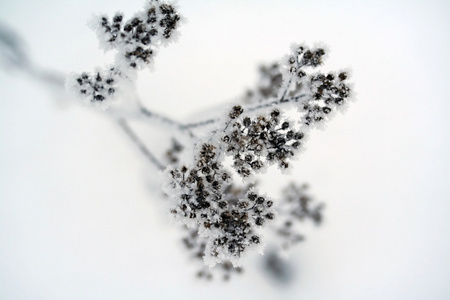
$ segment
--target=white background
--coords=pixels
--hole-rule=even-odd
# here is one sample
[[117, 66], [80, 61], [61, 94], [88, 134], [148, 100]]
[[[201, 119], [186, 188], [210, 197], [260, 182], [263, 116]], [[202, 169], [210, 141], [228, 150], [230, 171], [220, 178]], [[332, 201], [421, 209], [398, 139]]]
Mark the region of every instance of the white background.
[[[263, 272], [257, 253], [249, 259], [245, 276], [233, 278], [230, 283], [197, 281], [192, 275], [196, 268], [188, 260], [178, 240], [178, 228], [170, 222], [155, 188], [156, 173], [113, 122], [103, 115], [74, 104], [62, 94], [52, 92], [20, 72], [0, 70], [0, 299], [409, 299], [450, 299], [450, 255], [450, 158], [449, 52], [450, 3], [446, 1], [194, 1], [179, 0], [179, 10], [189, 21], [180, 28], [180, 40], [159, 52], [152, 72], [144, 70], [139, 76], [138, 93], [149, 108], [181, 120], [194, 117], [196, 112], [235, 99], [256, 82], [258, 64], [271, 62], [286, 54], [292, 42], [326, 43], [330, 49], [326, 65], [328, 69], [352, 68], [357, 100], [345, 114], [337, 116], [324, 131], [314, 131], [291, 177], [300, 182], [308, 181], [317, 199], [326, 202], [325, 224], [318, 229], [304, 228], [308, 238], [293, 254], [289, 261], [295, 269], [295, 280], [288, 285], [279, 285]], [[0, 21], [17, 31], [26, 42], [32, 58], [38, 65], [65, 73], [86, 71], [111, 62], [112, 55], [99, 51], [95, 35], [85, 24], [93, 13], [113, 13], [119, 9], [129, 16], [144, 5], [140, 0], [86, 1], [0, 1]], [[168, 146], [169, 135], [147, 127], [146, 142]], [[273, 171], [269, 191], [289, 180]]]

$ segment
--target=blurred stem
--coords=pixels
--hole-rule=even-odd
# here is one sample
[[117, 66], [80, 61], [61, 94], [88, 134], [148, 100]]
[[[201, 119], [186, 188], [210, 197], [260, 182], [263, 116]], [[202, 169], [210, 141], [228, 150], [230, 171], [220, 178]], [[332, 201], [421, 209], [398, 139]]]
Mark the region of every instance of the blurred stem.
[[189, 128], [179, 122], [162, 115], [151, 111], [145, 107], [141, 104], [140, 105], [140, 111], [145, 117], [153, 119], [158, 121], [163, 124], [166, 124], [170, 126], [175, 128], [181, 132], [185, 134], [188, 134], [193, 139], [194, 135]]
[[[280, 107], [286, 104], [291, 103], [296, 103], [302, 101], [300, 100], [308, 95], [306, 94], [300, 94], [293, 97], [287, 98], [283, 98], [271, 101], [264, 102], [256, 105], [245, 107], [244, 108], [244, 112], [252, 112], [265, 109], [274, 106]], [[209, 119], [193, 123], [190, 123], [182, 125], [182, 128], [196, 128], [205, 126], [216, 123], [216, 122], [220, 121], [220, 117], [215, 119]]]
[[154, 165], [160, 170], [164, 170], [166, 168], [145, 145], [132, 129], [131, 129], [127, 123], [124, 119], [119, 119], [118, 122], [119, 125], [122, 129], [127, 135], [130, 139], [139, 149], [144, 156]]

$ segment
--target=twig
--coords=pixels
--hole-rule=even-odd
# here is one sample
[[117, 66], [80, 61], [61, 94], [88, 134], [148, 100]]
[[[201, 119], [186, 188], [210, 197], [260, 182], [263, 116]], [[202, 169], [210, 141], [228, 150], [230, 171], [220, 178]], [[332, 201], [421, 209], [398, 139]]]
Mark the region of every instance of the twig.
[[289, 91], [290, 86], [292, 82], [292, 77], [291, 75], [284, 91], [282, 96], [280, 100], [280, 102], [283, 102], [287, 101], [285, 100], [285, 96], [286, 96], [288, 91]]
[[215, 123], [216, 122], [220, 119], [207, 119], [209, 120], [199, 121], [201, 122], [189, 123], [182, 126], [182, 127], [187, 129], [190, 128], [200, 127]]
[[132, 142], [136, 144], [139, 149], [144, 155], [145, 157], [149, 159], [151, 163], [155, 165], [159, 170], [164, 170], [164, 166], [154, 155], [145, 145], [139, 138], [132, 129], [128, 126], [127, 122], [123, 119], [119, 119], [118, 122], [119, 125], [131, 140]]
[[[296, 103], [302, 101], [300, 100], [308, 95], [306, 94], [301, 94], [294, 97], [284, 99], [282, 98], [279, 100], [275, 100], [255, 105], [254, 106], [244, 107], [244, 112], [252, 112], [264, 109], [270, 107], [278, 105], [282, 106], [283, 105], [289, 103]], [[215, 119], [210, 119], [193, 123], [189, 123], [181, 126], [183, 127], [181, 128], [196, 128], [205, 126], [213, 124], [219, 121], [220, 121], [220, 117]]]
[[297, 103], [295, 102], [300, 102], [301, 99], [307, 96], [307, 94], [301, 94], [294, 97], [285, 99], [281, 98], [280, 100], [275, 100], [268, 102], [263, 103], [252, 107], [244, 108], [244, 111], [251, 112], [259, 110], [273, 106], [277, 105], [281, 105], [286, 104], [292, 102]]
[[183, 133], [187, 133], [193, 139], [194, 135], [190, 129], [184, 125], [174, 120], [160, 114], [151, 111], [145, 107], [141, 105], [140, 106], [140, 112], [146, 117], [152, 119], [157, 120], [161, 123], [166, 124], [177, 129], [178, 130]]

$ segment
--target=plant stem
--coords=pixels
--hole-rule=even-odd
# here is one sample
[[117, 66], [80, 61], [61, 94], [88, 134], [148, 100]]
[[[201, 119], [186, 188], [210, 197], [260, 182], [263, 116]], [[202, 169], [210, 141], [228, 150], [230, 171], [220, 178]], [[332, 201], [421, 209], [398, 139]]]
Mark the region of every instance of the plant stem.
[[119, 125], [122, 129], [127, 135], [130, 139], [136, 145], [146, 158], [160, 170], [164, 170], [165, 167], [155, 156], [145, 145], [139, 138], [133, 130], [128, 126], [127, 122], [123, 119], [119, 119], [118, 122]]

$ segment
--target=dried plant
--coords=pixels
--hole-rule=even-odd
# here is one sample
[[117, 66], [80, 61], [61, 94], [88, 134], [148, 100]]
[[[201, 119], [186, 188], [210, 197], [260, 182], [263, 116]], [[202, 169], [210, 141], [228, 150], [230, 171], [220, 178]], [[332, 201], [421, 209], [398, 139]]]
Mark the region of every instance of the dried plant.
[[[276, 63], [260, 68], [261, 79], [255, 89], [247, 91], [240, 101], [231, 104], [222, 116], [210, 118], [191, 123], [181, 123], [153, 111], [140, 103], [135, 92], [135, 83], [138, 71], [151, 65], [160, 48], [173, 42], [183, 19], [174, 4], [168, 1], [148, 0], [143, 10], [126, 20], [124, 14], [118, 13], [112, 17], [98, 16], [91, 22], [103, 49], [116, 51], [115, 61], [112, 65], [89, 72], [70, 75], [66, 81], [66, 87], [86, 104], [111, 113], [124, 131], [163, 176], [161, 187], [171, 204], [171, 215], [181, 223], [185, 232], [183, 243], [194, 258], [203, 261], [204, 265], [198, 273], [200, 277], [211, 279], [213, 270], [221, 270], [226, 280], [232, 273], [242, 273], [241, 261], [243, 256], [254, 249], [261, 249], [267, 242], [263, 237], [263, 231], [271, 232], [279, 237], [279, 249], [287, 249], [303, 239], [296, 224], [308, 219], [317, 224], [321, 223], [323, 205], [315, 203], [307, 191], [307, 186], [291, 182], [283, 189], [282, 197], [272, 197], [262, 193], [258, 184], [258, 175], [266, 172], [275, 166], [284, 170], [292, 168], [294, 160], [302, 150], [311, 129], [319, 127], [348, 105], [351, 93], [347, 71], [323, 73], [317, 69], [323, 64], [326, 52], [325, 47], [292, 46], [288, 55]], [[150, 121], [152, 125], [168, 128], [172, 134], [172, 147], [166, 150], [166, 157], [160, 159], [142, 141], [128, 124], [129, 119]], [[120, 111], [124, 104], [135, 110]], [[192, 157], [188, 161], [182, 157]]]

